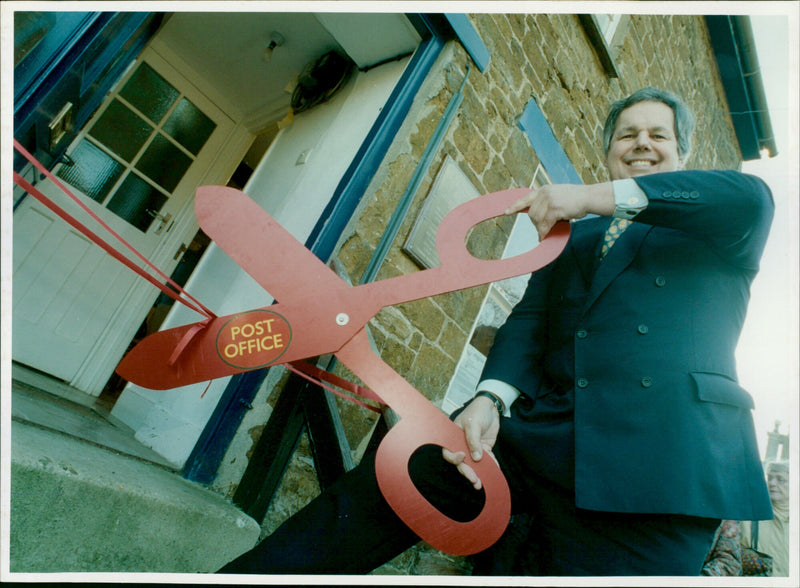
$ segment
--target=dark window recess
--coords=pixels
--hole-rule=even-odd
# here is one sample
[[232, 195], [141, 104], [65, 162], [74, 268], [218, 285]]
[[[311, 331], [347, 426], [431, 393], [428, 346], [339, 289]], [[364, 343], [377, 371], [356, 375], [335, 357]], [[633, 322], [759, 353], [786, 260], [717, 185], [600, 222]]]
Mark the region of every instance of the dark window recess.
[[250, 166], [243, 162], [241, 162], [237, 167], [228, 183], [228, 186], [236, 188], [240, 190], [243, 189], [249, 179], [254, 171]]

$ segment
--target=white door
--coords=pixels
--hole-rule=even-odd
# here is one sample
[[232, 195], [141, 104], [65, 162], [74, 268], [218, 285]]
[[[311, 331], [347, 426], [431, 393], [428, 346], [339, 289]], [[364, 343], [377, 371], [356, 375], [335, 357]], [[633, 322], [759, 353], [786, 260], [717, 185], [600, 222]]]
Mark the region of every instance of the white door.
[[[197, 230], [192, 205], [195, 188], [208, 180], [205, 175], [233, 130], [234, 123], [157, 54], [147, 49], [68, 149], [69, 158], [54, 169], [54, 174], [130, 244], [168, 275], [179, 261], [178, 250]], [[14, 211], [13, 244], [13, 359], [57, 377], [90, 394], [99, 395], [160, 291], [109, 255], [29, 195]], [[54, 183], [44, 179], [36, 187], [109, 241], [114, 240], [62, 193]]]

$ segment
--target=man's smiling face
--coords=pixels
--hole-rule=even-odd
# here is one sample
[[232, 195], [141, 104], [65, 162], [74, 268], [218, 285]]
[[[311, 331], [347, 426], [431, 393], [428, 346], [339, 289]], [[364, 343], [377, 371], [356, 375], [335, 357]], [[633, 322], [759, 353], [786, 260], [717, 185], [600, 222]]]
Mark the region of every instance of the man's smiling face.
[[674, 114], [671, 108], [662, 102], [644, 101], [635, 104], [624, 110], [620, 114], [610, 142], [606, 163], [612, 180], [623, 179], [660, 172], [674, 171], [683, 167], [683, 161], [678, 154], [677, 141], [674, 129]]

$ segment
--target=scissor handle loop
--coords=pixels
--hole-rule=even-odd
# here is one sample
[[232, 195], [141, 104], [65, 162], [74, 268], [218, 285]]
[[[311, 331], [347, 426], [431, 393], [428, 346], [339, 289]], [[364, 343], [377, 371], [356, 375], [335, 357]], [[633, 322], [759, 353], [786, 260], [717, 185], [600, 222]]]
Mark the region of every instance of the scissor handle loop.
[[492, 457], [486, 454], [476, 463], [467, 456], [466, 460], [480, 478], [485, 494], [485, 501], [482, 511], [472, 521], [462, 522], [451, 519], [435, 508], [419, 491], [410, 477], [408, 463], [412, 455], [422, 446], [434, 444], [456, 451], [464, 451], [469, 455], [463, 431], [431, 405], [431, 410], [436, 411], [441, 418], [434, 422], [421, 418], [404, 418], [391, 428], [380, 444], [376, 456], [376, 475], [382, 494], [395, 512], [415, 533], [436, 549], [454, 555], [467, 555], [483, 551], [495, 543], [502, 535], [510, 518], [511, 504], [509, 487], [503, 473]]
[[473, 256], [466, 247], [466, 237], [470, 229], [484, 221], [505, 215], [505, 210], [512, 204], [530, 192], [531, 188], [516, 188], [486, 194], [468, 201], [451, 210], [440, 223], [436, 236], [436, 247], [440, 262], [443, 267], [458, 268], [458, 272], [463, 274], [492, 276], [492, 281], [537, 270], [546, 265], [558, 256], [566, 244], [569, 234], [569, 222], [558, 222], [548, 235], [538, 246], [526, 252], [509, 258], [498, 260], [485, 260]]

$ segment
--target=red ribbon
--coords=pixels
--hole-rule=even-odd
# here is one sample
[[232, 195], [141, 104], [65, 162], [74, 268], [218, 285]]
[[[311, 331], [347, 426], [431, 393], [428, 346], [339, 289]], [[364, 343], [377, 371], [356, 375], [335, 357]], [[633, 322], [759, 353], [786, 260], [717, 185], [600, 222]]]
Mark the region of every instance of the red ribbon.
[[[290, 371], [319, 386], [347, 400], [374, 412], [380, 413], [382, 409], [385, 405], [380, 398], [373, 391], [353, 383], [332, 373], [317, 367], [310, 363], [305, 361], [298, 361], [284, 364]], [[346, 390], [350, 391], [354, 394], [373, 401], [381, 405], [376, 407], [344, 394], [332, 387], [327, 385], [325, 381]]]
[[[197, 323], [183, 336], [175, 347], [167, 363], [172, 366], [186, 347], [197, 334], [207, 326], [216, 315], [186, 291], [126, 241], [76, 196], [14, 138], [14, 148], [77, 204], [93, 219], [168, 283], [172, 288], [168, 287], [120, 252], [81, 222], [60, 207], [14, 170], [13, 175], [14, 182], [49, 209], [113, 257], [135, 272], [175, 300], [207, 318]], [[369, 389], [362, 387], [304, 361], [299, 361], [292, 364], [285, 364], [288, 369], [313, 383], [371, 411], [380, 412], [383, 404], [378, 396]], [[378, 403], [377, 407], [344, 394], [325, 383], [326, 381], [356, 395]], [[182, 298], [181, 294], [186, 296], [189, 300]]]
[[[13, 175], [14, 182], [56, 214], [124, 265], [146, 279], [170, 297], [202, 315], [208, 318], [216, 318], [215, 314], [187, 292], [126, 241], [76, 196], [17, 141], [14, 138], [14, 148], [58, 187], [79, 206], [123, 245], [166, 281], [172, 288], [168, 287], [118, 251], [111, 245], [105, 241], [85, 225], [58, 206], [15, 171]], [[189, 300], [184, 299], [181, 295], [185, 295]]]

